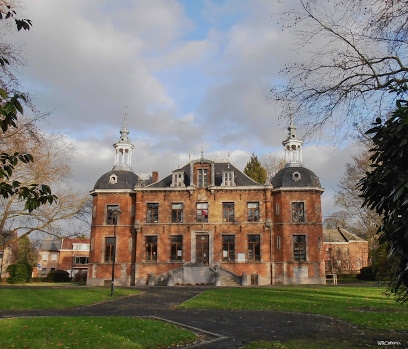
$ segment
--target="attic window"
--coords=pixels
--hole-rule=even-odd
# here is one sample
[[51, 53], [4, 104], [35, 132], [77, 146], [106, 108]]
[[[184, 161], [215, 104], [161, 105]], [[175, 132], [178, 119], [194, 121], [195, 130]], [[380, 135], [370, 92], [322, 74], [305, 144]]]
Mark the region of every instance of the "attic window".
[[235, 182], [234, 180], [235, 176], [234, 175], [234, 171], [223, 171], [222, 180], [222, 186], [235, 186]]
[[173, 172], [172, 177], [172, 187], [183, 187], [185, 186], [184, 181], [184, 172], [180, 171], [175, 171], [177, 172]]
[[117, 176], [114, 174], [112, 174], [109, 178], [109, 183], [112, 184], [116, 184], [117, 182]]

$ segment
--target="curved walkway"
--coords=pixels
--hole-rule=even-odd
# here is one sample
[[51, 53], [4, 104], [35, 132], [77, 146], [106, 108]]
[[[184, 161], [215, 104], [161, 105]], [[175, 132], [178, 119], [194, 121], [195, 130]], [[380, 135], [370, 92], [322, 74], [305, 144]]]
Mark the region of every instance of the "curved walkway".
[[283, 342], [290, 339], [301, 338], [311, 338], [337, 341], [340, 345], [345, 340], [349, 343], [355, 343], [356, 347], [363, 346], [379, 347], [377, 341], [392, 342], [401, 342], [400, 348], [408, 347], [408, 335], [389, 332], [374, 333], [373, 331], [362, 330], [343, 321], [324, 316], [308, 314], [265, 311], [210, 310], [178, 309], [178, 305], [208, 289], [208, 287], [139, 287], [144, 292], [138, 295], [114, 300], [89, 306], [72, 309], [57, 310], [0, 311], [0, 318], [28, 316], [145, 316], [154, 317], [175, 323], [192, 329], [203, 334], [206, 341], [194, 346], [198, 348], [237, 348], [256, 340], [279, 341]]

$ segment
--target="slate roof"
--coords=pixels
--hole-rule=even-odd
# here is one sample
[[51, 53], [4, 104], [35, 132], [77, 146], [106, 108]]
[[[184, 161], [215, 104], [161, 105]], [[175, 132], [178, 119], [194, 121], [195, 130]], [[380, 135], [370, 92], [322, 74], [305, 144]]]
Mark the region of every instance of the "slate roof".
[[[234, 171], [235, 180], [235, 186], [257, 186], [263, 188], [264, 186], [256, 182], [250, 178], [231, 164], [226, 162], [213, 162], [209, 160], [203, 160], [204, 163], [214, 163], [215, 175], [215, 186], [220, 186], [222, 182], [222, 177], [223, 171]], [[168, 188], [172, 183], [172, 174], [168, 175], [168, 176], [157, 182], [147, 186], [146, 188]], [[184, 185], [188, 186], [192, 185], [190, 177], [190, 163], [174, 171], [184, 171]], [[210, 177], [208, 182], [210, 183]]]
[[310, 170], [302, 166], [287, 166], [276, 173], [276, 175], [272, 179], [272, 184], [274, 189], [281, 188], [294, 188], [311, 187], [318, 188], [322, 189], [319, 178]]
[[[137, 183], [139, 178], [133, 171], [125, 170], [113, 170], [106, 173], [99, 178], [95, 184], [94, 190], [101, 189], [133, 189]], [[109, 182], [111, 175], [117, 175], [117, 183], [113, 184]]]
[[40, 250], [43, 251], [58, 251], [60, 247], [61, 243], [61, 241], [59, 240], [42, 240], [40, 246]]
[[338, 227], [338, 228], [331, 229], [325, 228], [323, 230], [323, 241], [328, 243], [333, 242], [349, 242], [354, 241], [352, 242], [358, 241], [362, 242], [363, 241], [367, 241], [362, 238], [342, 228]]

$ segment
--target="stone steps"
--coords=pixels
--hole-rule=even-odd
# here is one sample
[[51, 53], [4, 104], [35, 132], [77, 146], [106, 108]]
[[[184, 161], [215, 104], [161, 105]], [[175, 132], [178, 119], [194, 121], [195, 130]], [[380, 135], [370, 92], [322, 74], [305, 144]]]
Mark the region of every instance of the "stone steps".
[[242, 285], [241, 284], [237, 282], [232, 278], [227, 276], [222, 276], [221, 279], [221, 286], [233, 287], [237, 287]]

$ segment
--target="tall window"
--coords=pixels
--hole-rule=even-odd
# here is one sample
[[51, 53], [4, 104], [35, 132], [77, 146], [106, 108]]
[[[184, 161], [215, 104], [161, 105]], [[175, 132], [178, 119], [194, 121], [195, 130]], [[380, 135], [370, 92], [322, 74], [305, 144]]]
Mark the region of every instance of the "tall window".
[[293, 248], [294, 260], [297, 261], [306, 261], [306, 236], [304, 235], [294, 235], [293, 238]]
[[224, 235], [222, 236], [223, 242], [223, 253], [222, 260], [225, 261], [234, 261], [235, 257], [235, 236], [233, 235]]
[[170, 260], [173, 261], [182, 261], [182, 248], [183, 236], [181, 235], [174, 235], [176, 236], [171, 236], [171, 249]]
[[304, 202], [292, 202], [292, 222], [305, 222], [305, 215], [304, 206]]
[[227, 203], [223, 203], [223, 221], [226, 222], [234, 222], [234, 203], [228, 202]]
[[157, 236], [146, 236], [146, 242], [145, 240], [146, 250], [146, 261], [157, 261]]
[[208, 222], [208, 203], [197, 203], [197, 222]]
[[207, 187], [208, 185], [208, 169], [198, 169], [197, 182], [197, 186], [200, 187]]
[[248, 235], [248, 260], [253, 261], [260, 261], [260, 235]]
[[157, 203], [148, 203], [147, 206], [147, 223], [157, 223], [158, 221], [158, 212], [159, 204]]
[[105, 240], [105, 259], [104, 257], [105, 262], [112, 262], [113, 260], [114, 254], [115, 238], [113, 237], [106, 237]]
[[172, 223], [179, 223], [183, 222], [183, 204], [181, 203], [173, 203], [172, 206]]
[[259, 203], [257, 202], [250, 202], [246, 205], [248, 205], [248, 221], [251, 222], [258, 222], [260, 217], [259, 216]]
[[111, 225], [117, 224], [117, 221], [118, 217], [115, 217], [112, 213], [113, 210], [115, 210], [119, 209], [119, 206], [117, 205], [107, 205], [106, 224]]

